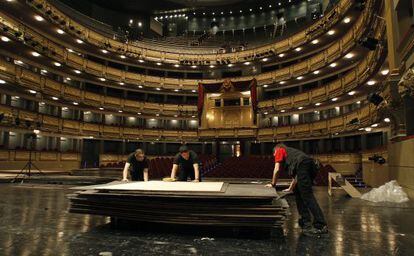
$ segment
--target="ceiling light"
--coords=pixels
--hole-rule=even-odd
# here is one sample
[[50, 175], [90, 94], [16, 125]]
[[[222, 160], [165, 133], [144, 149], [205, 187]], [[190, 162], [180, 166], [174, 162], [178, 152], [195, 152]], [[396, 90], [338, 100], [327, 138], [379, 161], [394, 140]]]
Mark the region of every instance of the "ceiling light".
[[139, 85], [138, 88], [143, 88], [143, 86], [141, 85]]
[[120, 85], [124, 85], [124, 82], [119, 82]]
[[281, 113], [283, 113], [287, 110], [281, 109], [283, 110], [280, 110]]
[[198, 67], [196, 65], [192, 65], [192, 66], [190, 67], [194, 69]]
[[360, 101], [355, 102], [358, 104], [359, 104], [362, 102]]
[[66, 107], [62, 107], [62, 111], [63, 109], [64, 111], [69, 109]]
[[348, 91], [348, 95], [352, 96], [353, 95], [357, 92], [354, 91], [350, 91], [349, 93]]
[[332, 35], [336, 33], [335, 32], [334, 30], [330, 30], [329, 32], [328, 30], [328, 35]]
[[178, 89], [174, 89], [175, 93], [176, 92], [180, 91]]
[[[138, 62], [143, 63], [145, 62], [143, 59], [139, 59]], [[161, 63], [157, 63], [157, 65], [161, 65]]]
[[302, 107], [298, 107], [298, 110], [302, 110], [304, 108]]
[[211, 68], [212, 68], [216, 67], [213, 65], [208, 66]]
[[101, 77], [101, 78], [98, 79], [101, 81], [106, 81], [106, 79]]
[[357, 130], [361, 131], [365, 130], [365, 128], [360, 128]]
[[124, 55], [120, 55], [121, 60], [122, 59], [125, 59], [127, 57]]
[[317, 39], [314, 40], [310, 43], [314, 44], [314, 45], [319, 43], [319, 40]]
[[264, 115], [267, 115], [268, 113], [269, 112], [264, 112]]
[[286, 83], [286, 81], [280, 81], [280, 82], [278, 83], [282, 85]]
[[60, 67], [61, 65], [62, 64], [58, 62], [54, 62], [54, 64], [55, 66]]
[[252, 63], [250, 62], [245, 62], [244, 65], [250, 65]]
[[58, 34], [64, 34], [65, 33], [62, 29], [58, 29], [56, 30]]
[[56, 101], [60, 99], [56, 97], [52, 97], [52, 99]]
[[281, 58], [285, 56], [285, 54], [284, 53], [280, 53], [278, 56]]
[[67, 77], [66, 80], [70, 81], [72, 79], [69, 77]]
[[15, 63], [20, 65], [25, 64], [20, 60], [15, 60]]
[[374, 127], [372, 128], [378, 127], [379, 124], [377, 122], [376, 124], [372, 124], [371, 127]]
[[99, 107], [99, 110], [104, 110], [104, 108], [103, 107]]
[[5, 36], [1, 36], [1, 40], [4, 42], [8, 42], [11, 40], [9, 38]]
[[300, 76], [295, 79], [299, 80], [302, 80], [303, 78], [303, 76]]
[[118, 110], [119, 114], [120, 113], [124, 112], [122, 110]]
[[197, 90], [192, 90], [193, 93], [197, 92], [195, 91]]
[[79, 105], [79, 103], [77, 102], [73, 102], [73, 105]]
[[242, 13], [242, 10], [238, 11], [241, 13]]
[[163, 63], [157, 62], [156, 65], [161, 66], [162, 64]]
[[390, 118], [384, 118], [384, 122], [388, 123], [391, 122]]
[[320, 106], [322, 104], [318, 102], [319, 103], [315, 103], [315, 106]]
[[338, 100], [338, 98], [336, 97], [334, 98], [333, 98], [330, 100], [334, 102]]
[[177, 68], [181, 66], [178, 64], [174, 64], [174, 68], [175, 67]]
[[48, 73], [48, 71], [44, 69], [43, 70], [42, 68], [41, 73]]
[[160, 114], [158, 113], [156, 114], [157, 118]]
[[264, 8], [260, 7], [258, 8], [261, 10]]
[[344, 23], [349, 23], [350, 22], [350, 18], [349, 17], [345, 17], [347, 18], [344, 18], [343, 22], [344, 20]]
[[0, 79], [0, 84], [5, 84], [7, 82], [4, 80]]
[[100, 50], [105, 54], [109, 53], [108, 52], [108, 51], [104, 49]]
[[266, 88], [270, 85], [266, 84], [262, 86], [264, 87], [265, 88]]
[[354, 55], [353, 53], [349, 53], [345, 55], [345, 58], [349, 59], [355, 56]]
[[28, 89], [29, 93], [34, 94], [38, 93], [34, 90], [29, 90]]
[[366, 126], [365, 131], [369, 132], [373, 130], [371, 129], [373, 128], [367, 127]]
[[316, 75], [320, 73], [320, 71], [318, 70], [317, 70], [312, 73]]
[[253, 9], [249, 9], [250, 13], [252, 10]]
[[370, 86], [375, 84], [377, 82], [373, 80], [371, 80], [367, 82], [368, 86], [369, 84]]
[[229, 65], [228, 63], [228, 67], [232, 67], [234, 65], [230, 63]]
[[81, 74], [81, 71], [79, 70], [75, 70], [73, 71], [77, 74]]
[[31, 56], [38, 57], [41, 55], [39, 53], [34, 51], [35, 52], [30, 53], [33, 55]]
[[72, 49], [68, 48], [67, 47], [67, 51], [73, 53], [74, 51]]
[[299, 52], [303, 49], [301, 47], [297, 47], [295, 50], [297, 52]]
[[331, 63], [329, 66], [333, 68], [337, 66], [337, 63]]
[[264, 62], [268, 61], [268, 58], [263, 58], [262, 61]]
[[140, 115], [143, 113], [139, 112], [136, 114]]
[[76, 39], [76, 41], [78, 44], [82, 44], [84, 42], [82, 40], [78, 39]]
[[44, 18], [38, 15], [35, 15], [34, 18], [38, 21], [43, 21], [44, 19]]
[[389, 69], [385, 69], [381, 71], [381, 74], [385, 76], [386, 75], [389, 73]]
[[160, 88], [156, 88], [156, 90], [160, 91], [161, 89]]

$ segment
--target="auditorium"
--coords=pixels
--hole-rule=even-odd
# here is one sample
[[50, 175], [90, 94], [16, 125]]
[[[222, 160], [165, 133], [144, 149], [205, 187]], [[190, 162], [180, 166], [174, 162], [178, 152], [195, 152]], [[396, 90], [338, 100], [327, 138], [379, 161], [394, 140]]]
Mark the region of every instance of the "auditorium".
[[414, 48], [414, 0], [154, 0], [150, 1], [114, 0], [0, 0], [0, 226], [0, 256], [31, 255], [335, 255], [411, 255], [414, 245]]

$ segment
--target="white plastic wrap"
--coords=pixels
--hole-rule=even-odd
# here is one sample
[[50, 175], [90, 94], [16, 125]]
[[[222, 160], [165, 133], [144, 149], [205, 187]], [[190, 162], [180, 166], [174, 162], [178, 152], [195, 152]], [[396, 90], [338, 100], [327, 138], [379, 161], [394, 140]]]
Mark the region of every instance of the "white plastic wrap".
[[370, 192], [366, 193], [361, 196], [361, 199], [373, 202], [390, 202], [401, 203], [409, 201], [407, 194], [403, 191], [402, 187], [398, 185], [397, 181], [393, 180], [377, 188], [373, 188]]

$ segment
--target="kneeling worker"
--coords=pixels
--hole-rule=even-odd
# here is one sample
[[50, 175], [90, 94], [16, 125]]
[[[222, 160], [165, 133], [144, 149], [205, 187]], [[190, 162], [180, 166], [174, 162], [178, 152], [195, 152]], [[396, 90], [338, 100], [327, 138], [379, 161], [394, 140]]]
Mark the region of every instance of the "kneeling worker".
[[[267, 187], [275, 187], [277, 182], [278, 172], [281, 170], [288, 170], [290, 176], [294, 177], [289, 189], [283, 191], [293, 191], [295, 195], [297, 209], [300, 216], [299, 224], [302, 229], [304, 234], [315, 235], [324, 234], [328, 232], [327, 225], [323, 213], [318, 204], [312, 190], [313, 181], [316, 175], [316, 168], [314, 160], [303, 152], [294, 148], [288, 147], [281, 143], [280, 143], [275, 146], [274, 156], [275, 158], [275, 165], [272, 179], [272, 183], [267, 185]], [[311, 214], [313, 217], [313, 229], [311, 223]]]
[[148, 175], [149, 161], [145, 155], [143, 150], [139, 149], [137, 149], [137, 150], [129, 155], [125, 164], [123, 171], [123, 177], [122, 181], [128, 182], [129, 181], [127, 177], [128, 175], [128, 171], [131, 167], [130, 175], [132, 181], [148, 181]]
[[184, 145], [179, 148], [179, 152], [174, 158], [173, 165], [171, 173], [171, 179], [175, 180], [176, 172], [179, 167], [179, 176], [178, 181], [187, 181], [188, 177], [194, 182], [200, 182], [199, 162], [198, 155], [194, 151], [190, 150]]

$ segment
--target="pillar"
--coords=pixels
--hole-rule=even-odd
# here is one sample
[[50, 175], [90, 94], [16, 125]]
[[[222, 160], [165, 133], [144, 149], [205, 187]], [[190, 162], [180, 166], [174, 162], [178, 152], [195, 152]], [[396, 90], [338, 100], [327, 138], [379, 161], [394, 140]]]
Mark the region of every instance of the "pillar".
[[385, 1], [385, 17], [386, 26], [387, 42], [388, 58], [389, 68], [392, 74], [392, 70], [397, 70], [400, 65], [400, 58], [397, 52], [397, 50], [399, 43], [399, 30], [396, 12], [394, 8], [394, 1]]

